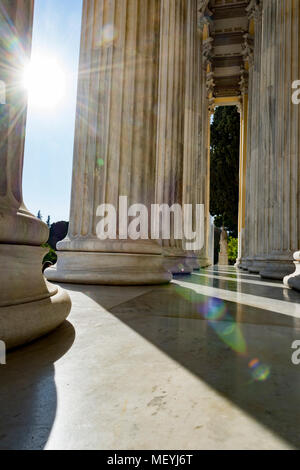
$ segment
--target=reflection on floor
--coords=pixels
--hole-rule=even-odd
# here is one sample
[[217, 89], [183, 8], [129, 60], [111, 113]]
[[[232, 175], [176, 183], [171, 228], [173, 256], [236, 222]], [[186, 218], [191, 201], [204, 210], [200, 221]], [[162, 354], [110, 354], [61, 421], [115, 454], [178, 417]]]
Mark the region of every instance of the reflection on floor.
[[0, 449], [273, 449], [300, 448], [300, 366], [292, 365], [292, 342], [300, 337], [300, 295], [277, 283], [261, 281], [258, 276], [238, 272], [233, 268], [209, 268], [188, 276], [178, 276], [172, 285], [160, 287], [133, 287], [65, 286], [72, 296], [73, 308], [69, 321], [52, 335], [8, 355], [6, 366], [0, 366]]

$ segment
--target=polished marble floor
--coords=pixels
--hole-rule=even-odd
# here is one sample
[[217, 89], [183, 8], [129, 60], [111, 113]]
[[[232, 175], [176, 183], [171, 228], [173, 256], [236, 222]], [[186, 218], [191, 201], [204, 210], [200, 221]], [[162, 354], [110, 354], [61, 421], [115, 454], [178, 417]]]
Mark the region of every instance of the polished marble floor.
[[263, 281], [257, 276], [237, 271], [230, 267], [214, 267], [186, 276], [178, 276], [170, 286], [146, 287], [64, 286], [72, 296], [73, 306], [69, 321], [51, 335], [7, 355], [7, 366], [0, 366], [0, 449], [252, 449], [300, 449], [300, 366], [292, 365], [292, 342], [300, 337], [300, 294], [285, 288], [280, 283]]

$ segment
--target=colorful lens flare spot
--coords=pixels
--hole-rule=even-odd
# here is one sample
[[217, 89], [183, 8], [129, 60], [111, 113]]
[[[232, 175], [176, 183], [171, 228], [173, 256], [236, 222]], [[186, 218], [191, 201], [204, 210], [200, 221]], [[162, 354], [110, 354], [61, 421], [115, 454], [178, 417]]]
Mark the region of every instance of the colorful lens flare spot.
[[228, 336], [234, 334], [237, 327], [237, 325], [236, 324], [232, 322], [232, 323], [227, 326], [223, 329], [223, 334], [224, 336]]
[[104, 165], [104, 160], [102, 158], [98, 158], [100, 159], [97, 159], [97, 164], [99, 167], [103, 167]]
[[241, 330], [238, 324], [237, 324], [232, 320], [230, 323], [228, 319], [224, 321], [210, 322], [210, 324], [221, 340], [234, 351], [244, 356], [247, 352], [247, 346]]
[[259, 364], [259, 360], [257, 359], [252, 359], [254, 360], [250, 361], [249, 366], [250, 369], [252, 369], [256, 368]]
[[263, 382], [267, 380], [269, 378], [270, 374], [270, 367], [266, 365], [260, 363], [259, 359], [254, 359], [249, 363], [249, 367], [252, 371], [252, 376], [254, 381], [259, 382]]
[[99, 46], [111, 43], [117, 38], [117, 31], [114, 25], [112, 24], [108, 24], [104, 25], [101, 32], [100, 33], [100, 43], [98, 44]]
[[225, 303], [221, 301], [218, 299], [212, 298], [205, 304], [204, 315], [207, 320], [213, 321], [220, 320], [224, 318], [227, 312], [226, 308]]
[[194, 304], [197, 311], [205, 320], [207, 320], [210, 326], [215, 332], [221, 340], [224, 343], [234, 351], [244, 357], [247, 353], [247, 345], [240, 326], [229, 312], [225, 303], [221, 299], [215, 298], [208, 298], [195, 294], [191, 299], [190, 292], [188, 296], [186, 292], [182, 292], [182, 288], [178, 286], [177, 292], [183, 297]]

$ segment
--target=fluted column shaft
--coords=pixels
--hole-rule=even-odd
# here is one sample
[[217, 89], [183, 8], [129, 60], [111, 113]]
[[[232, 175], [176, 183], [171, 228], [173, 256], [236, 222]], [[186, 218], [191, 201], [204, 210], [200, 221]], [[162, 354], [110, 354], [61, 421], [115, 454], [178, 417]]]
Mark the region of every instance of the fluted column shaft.
[[[84, 2], [84, 12], [82, 36], [75, 143], [69, 239], [61, 244], [60, 248], [71, 250], [121, 251], [119, 241], [110, 240], [103, 242], [96, 237], [96, 227], [98, 220], [96, 213], [98, 206], [104, 203], [114, 205], [117, 209], [120, 195], [128, 196], [128, 204], [143, 203], [148, 207], [154, 201], [155, 179], [155, 149], [157, 114], [159, 33], [160, 29], [160, 0], [138, 0], [90, 0]], [[139, 243], [130, 244], [133, 248], [126, 247], [134, 252], [160, 252], [160, 247], [155, 247], [138, 247]]]
[[246, 190], [245, 195], [245, 226], [243, 234], [242, 256], [241, 269], [248, 269], [250, 253], [251, 226], [252, 208], [252, 195], [250, 190], [251, 184], [251, 171], [252, 167], [251, 163], [252, 151], [252, 143], [253, 145], [252, 137], [254, 114], [253, 74], [253, 61], [252, 57], [246, 57], [249, 64], [249, 72], [248, 95], [248, 113], [246, 143], [246, 162], [243, 164], [246, 166], [245, 175], [245, 186]]
[[[157, 156], [156, 187], [156, 202], [161, 205], [166, 204], [170, 207], [176, 204], [183, 205], [185, 154], [185, 123], [186, 89], [189, 79], [186, 75], [187, 65], [191, 61], [189, 57], [187, 27], [189, 19], [189, 8], [190, 0], [167, 0], [161, 3], [160, 61], [158, 107]], [[192, 269], [187, 262], [182, 240], [176, 240], [174, 232], [174, 223], [171, 223], [171, 240], [162, 240], [163, 252], [166, 264], [173, 273], [190, 273]]]
[[249, 89], [249, 127], [247, 172], [246, 243], [247, 258], [243, 266], [252, 272], [256, 272], [267, 278], [280, 279], [293, 271], [292, 255], [298, 246], [299, 229], [297, 225], [297, 195], [299, 191], [297, 174], [298, 156], [298, 109], [292, 108], [291, 95], [292, 81], [297, 79], [298, 69], [298, 13], [299, 5], [291, 0], [285, 2], [268, 0], [251, 4], [253, 8], [252, 13], [255, 25], [254, 58]]
[[245, 211], [246, 199], [246, 185], [247, 153], [247, 143], [248, 121], [248, 86], [247, 89], [242, 92], [241, 102], [240, 119], [240, 158], [239, 181], [239, 210], [238, 233], [238, 257], [236, 265], [237, 267], [241, 267], [242, 259], [245, 253], [245, 221], [246, 215]]
[[[204, 205], [205, 214], [204, 219], [204, 247], [198, 254], [198, 261], [201, 267], [206, 267], [211, 265], [213, 261], [209, 257], [210, 233], [210, 214], [209, 210], [210, 206], [210, 141], [211, 143], [210, 135], [210, 131], [212, 111], [209, 111], [208, 106], [207, 92], [205, 84], [205, 78], [199, 74], [200, 77], [202, 99], [200, 103], [200, 107], [201, 111], [200, 115], [199, 132], [199, 153], [196, 170], [197, 179], [195, 186], [197, 189], [197, 203]], [[203, 69], [199, 72], [203, 74]]]
[[259, 272], [261, 268], [263, 248], [262, 245], [264, 229], [264, 198], [263, 194], [265, 178], [269, 175], [265, 175], [262, 163], [261, 148], [263, 119], [262, 106], [263, 97], [260, 93], [261, 78], [262, 76], [261, 69], [263, 48], [262, 43], [262, 4], [257, 4], [251, 13], [254, 30], [254, 44], [252, 74], [252, 96], [253, 104], [251, 120], [251, 143], [250, 170], [251, 174], [250, 179], [249, 195], [251, 199], [249, 236], [249, 254], [247, 266], [250, 272]]
[[[206, 85], [206, 72], [203, 67], [203, 34], [197, 25], [197, 2], [189, 1], [188, 4], [187, 27], [187, 46], [185, 104], [185, 127], [184, 150], [183, 183], [183, 203], [192, 205], [194, 209], [194, 222], [195, 220], [195, 209], [197, 205], [204, 204], [204, 227], [202, 227], [204, 238], [204, 245], [203, 249], [189, 253], [189, 263], [195, 270], [200, 267], [209, 265], [208, 254], [209, 230], [210, 226], [209, 205], [209, 163], [208, 134], [210, 127], [210, 122], [208, 112], [208, 105]], [[202, 134], [202, 124], [205, 130]], [[197, 230], [194, 225], [193, 230]]]
[[193, 101], [194, 106], [199, 110], [198, 121], [197, 141], [198, 149], [194, 170], [194, 186], [195, 190], [194, 195], [196, 204], [200, 204], [204, 205], [204, 246], [197, 254], [198, 261], [201, 267], [206, 267], [212, 264], [213, 260], [209, 259], [210, 234], [210, 214], [209, 210], [210, 206], [210, 139], [211, 117], [214, 111], [213, 80], [212, 67], [207, 52], [206, 47], [210, 48], [211, 44], [209, 36], [210, 32], [205, 19], [201, 18], [198, 33], [201, 39], [201, 47], [198, 52], [202, 55], [197, 57], [198, 63], [198, 72], [195, 78], [198, 83], [197, 93]]

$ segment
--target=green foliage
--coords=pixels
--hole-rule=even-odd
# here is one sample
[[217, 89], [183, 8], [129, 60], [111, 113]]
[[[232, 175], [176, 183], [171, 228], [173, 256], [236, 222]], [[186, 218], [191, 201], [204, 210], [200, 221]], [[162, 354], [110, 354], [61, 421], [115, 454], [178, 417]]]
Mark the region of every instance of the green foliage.
[[228, 255], [229, 263], [234, 265], [238, 257], [238, 239], [233, 237], [230, 237], [228, 240]]
[[[57, 242], [63, 240], [66, 236], [68, 231], [68, 227], [69, 223], [62, 221], [57, 223], [52, 224], [50, 228], [50, 232], [48, 242], [42, 246], [50, 251], [44, 256], [43, 262], [43, 266], [46, 262], [50, 262], [54, 265], [57, 261], [56, 246]], [[47, 224], [49, 227], [50, 221], [50, 216], [48, 216]], [[39, 210], [39, 214], [41, 218], [41, 215]]]
[[232, 234], [232, 236], [237, 236], [238, 226], [239, 179], [239, 158], [240, 136], [240, 117], [236, 107], [229, 106], [216, 108], [213, 121], [211, 127], [211, 162], [210, 195], [210, 212], [215, 218], [215, 224], [218, 228], [224, 225], [226, 230]]
[[68, 232], [69, 223], [65, 221], [61, 221], [59, 222], [51, 224], [49, 238], [48, 243], [55, 251], [57, 243], [65, 238]]
[[41, 245], [45, 248], [49, 249], [49, 251], [45, 256], [43, 260], [43, 264], [48, 261], [52, 263], [52, 264], [56, 264], [57, 260], [57, 255], [55, 251], [48, 243], [43, 245]]

